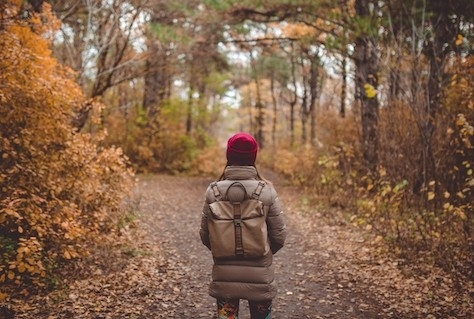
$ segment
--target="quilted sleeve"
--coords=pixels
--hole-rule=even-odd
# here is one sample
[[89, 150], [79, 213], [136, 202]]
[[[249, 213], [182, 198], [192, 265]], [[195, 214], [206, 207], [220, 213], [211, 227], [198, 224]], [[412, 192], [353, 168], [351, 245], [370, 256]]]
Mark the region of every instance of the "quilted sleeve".
[[277, 193], [273, 187], [271, 188], [272, 195], [272, 202], [269, 208], [267, 219], [268, 233], [269, 231], [270, 247], [274, 255], [278, 251], [284, 246], [287, 234], [286, 225], [284, 220], [283, 211], [281, 204], [278, 197]]
[[209, 249], [211, 249], [210, 246], [209, 232], [208, 228], [207, 217], [210, 211], [209, 202], [209, 187], [206, 193], [206, 199], [205, 199], [201, 215], [200, 236], [202, 243]]

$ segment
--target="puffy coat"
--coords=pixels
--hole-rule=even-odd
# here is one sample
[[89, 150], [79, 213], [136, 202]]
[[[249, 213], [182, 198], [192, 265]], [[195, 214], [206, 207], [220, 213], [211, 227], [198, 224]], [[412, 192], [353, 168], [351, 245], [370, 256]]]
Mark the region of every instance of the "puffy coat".
[[[268, 230], [268, 238], [271, 250], [263, 257], [252, 259], [233, 258], [229, 259], [215, 259], [212, 271], [212, 280], [209, 289], [209, 294], [216, 298], [235, 298], [259, 301], [270, 300], [275, 297], [277, 290], [274, 278], [273, 255], [284, 246], [286, 235], [286, 227], [284, 222], [282, 209], [276, 192], [272, 184], [268, 183], [263, 189], [259, 199], [268, 207], [268, 214], [266, 219]], [[252, 166], [227, 166], [224, 172], [224, 180], [218, 182], [219, 191], [224, 194], [227, 188], [233, 181], [238, 180], [244, 185], [249, 196], [253, 193], [258, 183], [257, 170]], [[203, 244], [210, 249], [209, 233], [207, 219], [210, 214], [209, 204], [216, 200], [210, 185], [206, 192], [206, 197], [201, 220], [200, 236]]]

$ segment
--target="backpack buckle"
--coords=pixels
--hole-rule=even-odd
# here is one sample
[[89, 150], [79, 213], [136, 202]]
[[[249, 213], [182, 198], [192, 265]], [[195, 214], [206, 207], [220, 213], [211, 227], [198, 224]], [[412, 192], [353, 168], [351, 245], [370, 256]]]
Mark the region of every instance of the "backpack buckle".
[[242, 258], [244, 257], [244, 253], [243, 249], [236, 249], [236, 256]]

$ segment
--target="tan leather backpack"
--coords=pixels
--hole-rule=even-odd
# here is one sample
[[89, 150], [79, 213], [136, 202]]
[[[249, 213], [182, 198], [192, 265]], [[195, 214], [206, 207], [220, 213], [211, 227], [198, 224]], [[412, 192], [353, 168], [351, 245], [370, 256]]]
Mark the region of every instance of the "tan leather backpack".
[[253, 194], [249, 197], [246, 189], [241, 182], [235, 180], [227, 189], [223, 197], [219, 190], [217, 182], [211, 184], [216, 201], [210, 204], [210, 209], [211, 213], [208, 219], [208, 225], [211, 249], [214, 258], [255, 258], [264, 256], [270, 249], [266, 219], [268, 212], [268, 207], [264, 206], [259, 197], [266, 183], [262, 181], [256, 181], [257, 185]]

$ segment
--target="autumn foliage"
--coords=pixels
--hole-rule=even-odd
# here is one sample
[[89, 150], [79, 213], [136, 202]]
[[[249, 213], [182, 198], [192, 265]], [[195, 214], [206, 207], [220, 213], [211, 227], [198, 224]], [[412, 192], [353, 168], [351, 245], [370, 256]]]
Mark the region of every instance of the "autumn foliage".
[[[301, 200], [307, 205], [327, 212], [326, 216], [343, 215], [347, 224], [363, 227], [390, 248], [386, 253], [408, 265], [420, 262], [440, 267], [460, 282], [474, 277], [474, 149], [473, 16], [470, 1], [459, 1], [453, 6], [444, 2], [328, 1], [207, 1], [178, 6], [171, 0], [156, 3], [121, 1], [52, 1], [52, 8], [43, 0], [43, 9], [21, 11], [20, 6], [34, 6], [40, 2], [11, 0], [0, 2], [0, 186], [0, 284], [41, 284], [62, 262], [86, 255], [96, 243], [113, 237], [120, 214], [119, 206], [131, 182], [124, 153], [136, 171], [217, 176], [225, 164], [225, 138], [239, 129], [253, 133], [261, 146], [257, 165], [270, 167], [301, 188]], [[64, 13], [61, 27], [51, 12]]]
[[131, 184], [131, 173], [126, 167], [126, 160], [119, 149], [100, 147], [103, 133], [91, 134], [76, 132], [72, 124], [75, 113], [86, 102], [80, 87], [75, 83], [74, 74], [67, 68], [59, 64], [51, 55], [47, 36], [58, 23], [45, 5], [43, 13], [23, 20], [18, 16], [19, 4], [8, 1], [1, 6], [0, 25], [0, 188], [0, 285], [23, 287], [44, 286], [48, 279], [63, 262], [87, 255], [96, 244], [113, 238], [121, 212], [119, 207]]
[[423, 141], [419, 115], [414, 107], [397, 101], [380, 111], [379, 124], [380, 149], [377, 175], [366, 175], [364, 168], [364, 162], [358, 141], [357, 118], [351, 115], [343, 119], [329, 111], [319, 113], [318, 130], [319, 146], [280, 147], [276, 152], [265, 156], [265, 162], [283, 175], [294, 184], [302, 187], [313, 204], [325, 206], [327, 211], [344, 210], [348, 223], [366, 228], [387, 242], [392, 254], [409, 264], [416, 264], [420, 259], [424, 263], [440, 266], [460, 282], [466, 278], [472, 278], [474, 266], [474, 172], [474, 115], [472, 75], [472, 58], [461, 58], [452, 60], [452, 75], [448, 84], [444, 89], [443, 107], [437, 115], [433, 136], [430, 143], [435, 161], [435, 178], [426, 184], [421, 183]]

